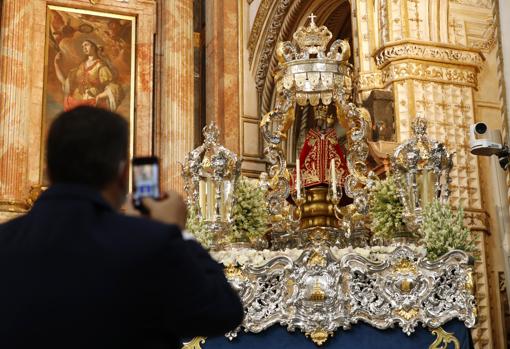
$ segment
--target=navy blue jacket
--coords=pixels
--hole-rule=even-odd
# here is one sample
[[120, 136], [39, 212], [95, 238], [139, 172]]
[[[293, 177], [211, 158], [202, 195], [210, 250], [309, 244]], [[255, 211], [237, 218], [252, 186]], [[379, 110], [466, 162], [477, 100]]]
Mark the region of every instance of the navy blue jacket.
[[116, 213], [96, 192], [85, 187], [65, 184], [58, 184], [45, 191], [29, 213], [0, 226], [0, 349], [17, 348], [178, 348], [181, 337], [207, 336], [223, 334], [235, 328], [242, 321], [243, 311], [240, 300], [223, 275], [223, 269], [196, 242], [183, 239], [179, 228], [142, 218], [135, 218]]

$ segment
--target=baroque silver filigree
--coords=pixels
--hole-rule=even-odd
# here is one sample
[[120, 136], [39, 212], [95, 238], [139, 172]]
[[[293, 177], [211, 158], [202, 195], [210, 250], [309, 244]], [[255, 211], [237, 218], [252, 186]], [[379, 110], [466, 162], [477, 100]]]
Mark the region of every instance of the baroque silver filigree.
[[203, 129], [204, 143], [189, 153], [182, 164], [182, 174], [185, 184], [184, 188], [187, 195], [188, 210], [196, 215], [199, 220], [203, 220], [208, 229], [216, 235], [227, 230], [231, 219], [230, 215], [234, 199], [234, 185], [239, 176], [241, 163], [236, 154], [218, 143], [219, 129], [212, 123]]
[[325, 26], [317, 27], [312, 13], [309, 26], [300, 27], [293, 35], [296, 44], [288, 41], [277, 43], [276, 53], [279, 63], [275, 76], [276, 86], [276, 97], [274, 109], [264, 115], [259, 126], [266, 142], [265, 152], [266, 158], [270, 164], [268, 198], [272, 220], [272, 231], [282, 232], [292, 225], [286, 217], [285, 212], [290, 210], [286, 200], [289, 194], [289, 175], [286, 161], [282, 148], [282, 142], [287, 138], [287, 132], [294, 122], [296, 106], [313, 106], [334, 104], [338, 120], [349, 130], [347, 153], [347, 165], [349, 172], [344, 184], [347, 196], [352, 197], [357, 212], [365, 216], [368, 212], [368, 189], [376, 177], [367, 167], [368, 148], [367, 139], [367, 132], [370, 128], [370, 116], [367, 110], [359, 107], [350, 101], [352, 92], [352, 67], [348, 61], [351, 51], [348, 40], [337, 40], [331, 44], [329, 51], [325, 50], [331, 38], [331, 33]]
[[226, 336], [231, 339], [237, 336], [239, 331], [258, 333], [276, 324], [287, 327], [289, 331], [299, 330], [309, 335], [320, 334], [323, 340], [340, 328], [347, 329], [361, 320], [379, 329], [386, 329], [397, 325], [409, 336], [419, 324], [436, 328], [455, 318], [464, 322], [468, 328], [475, 325], [476, 310], [471, 267], [468, 255], [460, 251], [451, 251], [436, 261], [432, 262], [414, 252], [409, 248], [401, 246], [394, 250], [384, 262], [376, 263], [354, 253], [348, 254], [337, 261], [329, 249], [323, 246], [306, 249], [295, 262], [286, 257], [277, 257], [261, 267], [231, 266], [227, 268], [227, 277], [242, 298], [246, 313], [243, 325]]
[[427, 135], [427, 120], [419, 114], [412, 123], [413, 136], [398, 146], [391, 157], [392, 168], [398, 183], [399, 195], [404, 208], [403, 216], [407, 227], [410, 231], [417, 232], [422, 222], [422, 211], [425, 205], [436, 198], [442, 204], [447, 204], [450, 192], [448, 186], [451, 181], [450, 172], [453, 166], [453, 154], [448, 152], [444, 144], [436, 141], [430, 140]]

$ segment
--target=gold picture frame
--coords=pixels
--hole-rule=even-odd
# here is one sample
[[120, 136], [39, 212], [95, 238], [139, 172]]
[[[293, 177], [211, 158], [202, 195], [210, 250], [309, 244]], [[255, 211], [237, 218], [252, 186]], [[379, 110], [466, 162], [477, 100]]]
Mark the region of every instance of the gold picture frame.
[[[60, 112], [82, 105], [98, 106], [118, 113], [126, 117], [129, 123], [130, 135], [129, 154], [131, 159], [134, 153], [135, 122], [136, 54], [136, 38], [137, 20], [136, 16], [61, 6], [47, 4], [46, 9], [45, 58], [41, 150], [44, 155], [47, 132], [51, 123]], [[40, 183], [46, 184], [48, 181], [46, 171], [45, 156], [41, 156]]]

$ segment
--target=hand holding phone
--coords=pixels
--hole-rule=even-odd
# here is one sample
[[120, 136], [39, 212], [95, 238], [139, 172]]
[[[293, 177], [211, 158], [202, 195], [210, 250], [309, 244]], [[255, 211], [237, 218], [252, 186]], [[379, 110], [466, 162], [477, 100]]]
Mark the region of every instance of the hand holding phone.
[[147, 215], [150, 213], [147, 207], [143, 203], [143, 198], [151, 198], [155, 200], [160, 199], [159, 167], [159, 158], [152, 156], [150, 157], [141, 157], [133, 158], [132, 162], [133, 168], [133, 206], [143, 214]]
[[171, 190], [165, 197], [157, 201], [150, 198], [143, 199], [143, 203], [150, 213], [150, 218], [168, 224], [176, 225], [182, 230], [186, 227], [187, 209], [185, 202], [180, 194]]

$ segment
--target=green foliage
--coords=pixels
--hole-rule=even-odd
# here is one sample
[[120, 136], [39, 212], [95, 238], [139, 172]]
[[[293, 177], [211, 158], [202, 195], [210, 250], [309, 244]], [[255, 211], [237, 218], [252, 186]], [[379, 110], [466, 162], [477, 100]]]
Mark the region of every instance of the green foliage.
[[232, 213], [232, 217], [234, 224], [232, 231], [228, 239], [231, 242], [251, 242], [264, 235], [266, 231], [269, 217], [267, 207], [264, 190], [259, 186], [257, 181], [250, 180], [242, 175], [236, 183], [235, 193], [236, 203], [233, 208]]
[[424, 237], [424, 241], [427, 249], [427, 255], [430, 260], [434, 260], [451, 250], [455, 249], [462, 250], [466, 252], [472, 252], [474, 249], [474, 243], [470, 236], [470, 231], [463, 225], [464, 214], [461, 207], [455, 215], [450, 206], [441, 204], [436, 200], [425, 207], [423, 213], [422, 233]]
[[[260, 187], [256, 181], [252, 181], [242, 175], [236, 183], [234, 193], [236, 201], [232, 209], [232, 217], [233, 223], [230, 232], [221, 239], [227, 242], [251, 242], [262, 236], [266, 232], [269, 217], [266, 203], [264, 190]], [[215, 238], [211, 232], [207, 230], [203, 220], [199, 220], [195, 210], [191, 210], [188, 214], [188, 220], [186, 229], [195, 236], [202, 245], [208, 248], [212, 246]]]
[[372, 218], [371, 229], [376, 237], [387, 239], [393, 238], [395, 234], [401, 232], [405, 227], [402, 214], [403, 214], [403, 206], [399, 198], [397, 186], [394, 177], [388, 176], [385, 180], [379, 181], [371, 191], [369, 204]]

